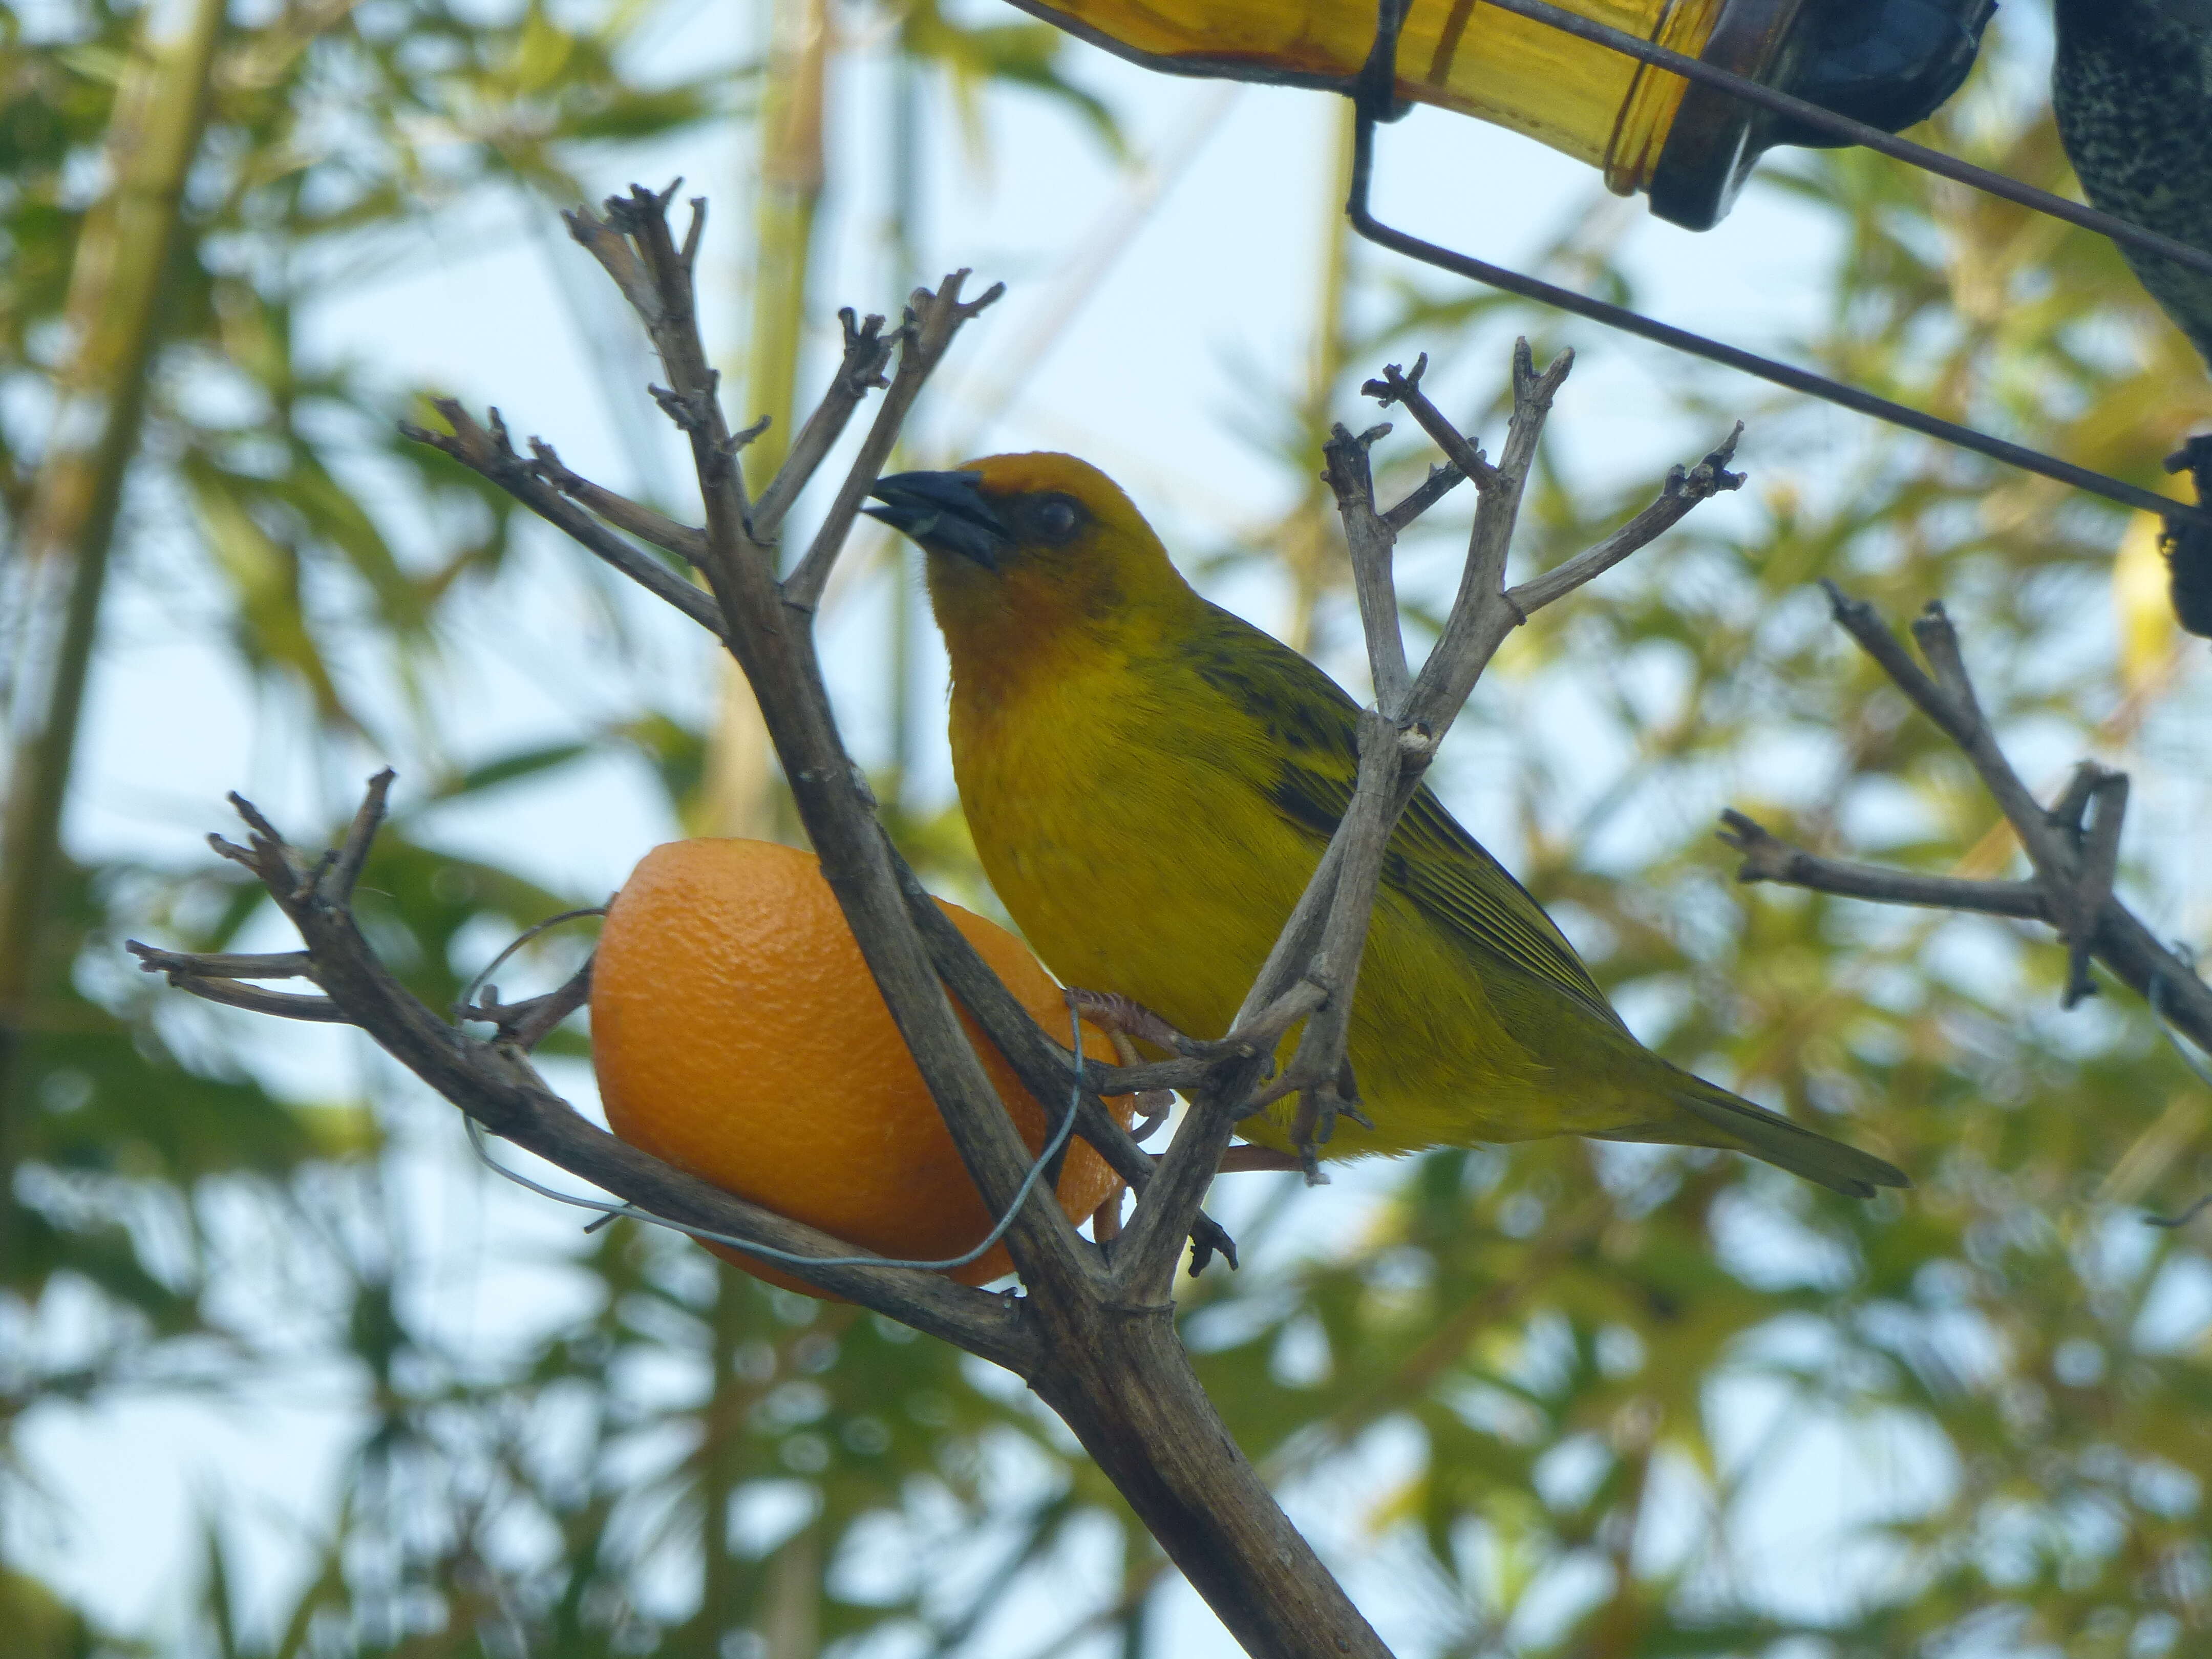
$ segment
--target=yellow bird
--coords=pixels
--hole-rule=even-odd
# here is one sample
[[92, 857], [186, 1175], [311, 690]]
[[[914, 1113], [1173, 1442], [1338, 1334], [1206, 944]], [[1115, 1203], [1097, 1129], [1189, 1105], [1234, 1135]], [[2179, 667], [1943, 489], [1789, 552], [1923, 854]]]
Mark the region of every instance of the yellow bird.
[[[1195, 593], [1124, 492], [1092, 465], [1063, 454], [991, 456], [951, 472], [909, 472], [881, 480], [872, 511], [926, 549], [929, 591], [952, 665], [950, 735], [957, 787], [985, 872], [1032, 946], [1065, 984], [1127, 995], [1195, 1036], [1224, 1033], [1349, 803], [1355, 775], [1357, 705], [1297, 653]], [[1855, 1197], [1909, 1182], [1888, 1163], [1816, 1133], [1679, 1068], [1640, 1045], [1545, 911], [1424, 787], [1391, 841], [1354, 1000], [1348, 1054], [1373, 1128], [1340, 1121], [1323, 1156], [1336, 1158], [1573, 1134], [1734, 1149]], [[1285, 1100], [1243, 1122], [1246, 1139], [1287, 1153], [1296, 1101]]]

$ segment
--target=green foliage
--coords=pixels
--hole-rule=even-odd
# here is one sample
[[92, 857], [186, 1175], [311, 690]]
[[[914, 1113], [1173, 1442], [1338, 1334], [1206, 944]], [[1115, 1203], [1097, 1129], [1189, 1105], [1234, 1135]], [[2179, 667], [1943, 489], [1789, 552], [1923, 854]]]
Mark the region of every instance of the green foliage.
[[[2142, 766], [2203, 693], [2101, 629], [2121, 518], [2045, 485], [1669, 365], [1670, 402], [1648, 413], [1684, 460], [1744, 417], [1751, 483], [1514, 641], [1439, 769], [1662, 1050], [1912, 1170], [1913, 1192], [1862, 1206], [1715, 1154], [1558, 1143], [1431, 1156], [1311, 1194], [1265, 1176], [1239, 1227], [1246, 1267], [1188, 1285], [1184, 1323], [1207, 1386], [1252, 1458], [1291, 1492], [1358, 1494], [1335, 1524], [1364, 1601], [1406, 1652], [1516, 1656], [2185, 1654], [2212, 1624], [2207, 1366], [2200, 1234], [2143, 1227], [2212, 1183], [2212, 1104], [2124, 995], [2060, 1016], [2060, 952], [2039, 932], [1735, 885], [1710, 815], [1735, 804], [1820, 849], [1994, 874], [2014, 855], [1967, 773], [1827, 623], [1814, 579], [1839, 579], [1898, 618], [1944, 598], [2001, 728], [2065, 761], [2091, 750]], [[246, 1616], [236, 1517], [213, 1495], [201, 1539], [198, 1647], [229, 1656], [720, 1654], [731, 1630], [792, 1654], [835, 1642], [1047, 1653], [1105, 1636], [1146, 1652], [1164, 1572], [1157, 1552], [1055, 1423], [1005, 1380], [851, 1308], [792, 1297], [635, 1224], [495, 1246], [574, 1313], [507, 1340], [441, 1316], [410, 1245], [434, 1208], [410, 1189], [398, 1090], [301, 1100], [256, 1076], [237, 1030], [117, 965], [125, 933], [226, 949], [268, 920], [241, 882], [117, 865], [75, 872], [64, 902], [67, 959], [41, 990], [27, 1085], [9, 1102], [17, 1220], [0, 1323], [13, 1336], [64, 1285], [97, 1293], [97, 1340], [66, 1352], [0, 1340], [5, 1419], [154, 1379], [206, 1390], [334, 1361], [358, 1393], [344, 1492], [307, 1524], [313, 1569], [276, 1616]], [[280, 15], [232, 42], [137, 490], [191, 526], [237, 660], [334, 738], [362, 732], [425, 763], [367, 878], [366, 919], [395, 971], [443, 1006], [499, 939], [583, 896], [440, 847], [434, 811], [615, 753], [679, 813], [703, 776], [701, 733], [653, 707], [463, 767], [445, 760], [428, 684], [455, 598], [499, 574], [516, 541], [507, 507], [434, 454], [393, 445], [359, 365], [302, 362], [296, 314], [313, 288], [386, 269], [405, 228], [471, 190], [569, 191], [577, 146], [663, 132], [743, 97], [741, 79], [646, 83], [623, 65], [641, 11], [577, 27], [535, 6], [507, 19], [400, 3]], [[1839, 234], [1818, 325], [1789, 355], [2142, 483], [2212, 398], [2197, 362], [2098, 240], [1850, 153], [1770, 162], [1762, 178]], [[64, 182], [99, 143], [131, 17], [84, 5], [58, 44], [9, 33], [0, 208], [15, 262], [0, 325], [0, 392], [45, 374], [82, 204]], [[1297, 476], [1380, 361], [1419, 350], [1489, 397], [1511, 330], [1560, 343], [1578, 331], [1494, 297], [1355, 261], [1322, 386], [1285, 389], [1261, 441]], [[967, 98], [996, 82], [1044, 88], [1104, 125], [1036, 24], [957, 25], [918, 7], [902, 39]], [[1562, 416], [1519, 550], [1533, 566], [1565, 559], [1644, 502], [1655, 483], [1578, 451]], [[1352, 637], [1318, 495], [1255, 545], [1214, 550], [1211, 569], [1261, 561], [1304, 584], [1321, 645]], [[1986, 94], [1938, 132], [1944, 146], [2036, 183], [2064, 178], [2050, 123]], [[0, 1613], [40, 1657], [123, 1652], [41, 1586], [6, 1575]], [[957, 812], [911, 802], [893, 828], [948, 891], [980, 890]], [[994, 1613], [1113, 1551], [1121, 1576], [1094, 1605], [1057, 1595], [1066, 1625], [1008, 1635]], [[1808, 1561], [1793, 1486], [1823, 1456], [1846, 1492], [1844, 1559]], [[1545, 256], [1572, 281], [1632, 299], [1596, 213]], [[293, 1288], [279, 1344], [216, 1293], [259, 1270]], [[1455, 554], [1455, 500], [1406, 550], [1408, 605]], [[253, 1262], [217, 1213], [245, 1197], [283, 1260]], [[2136, 833], [2132, 879], [2155, 893], [2189, 854]], [[18, 523], [37, 457], [0, 447], [0, 500]], [[1427, 459], [1403, 434], [1381, 459], [1402, 486]]]

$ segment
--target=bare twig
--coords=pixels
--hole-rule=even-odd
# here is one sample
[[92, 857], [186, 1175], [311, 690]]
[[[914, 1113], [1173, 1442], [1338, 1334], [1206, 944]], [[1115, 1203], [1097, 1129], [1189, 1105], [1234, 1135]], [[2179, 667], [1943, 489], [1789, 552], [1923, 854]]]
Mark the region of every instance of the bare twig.
[[2085, 763], [2077, 775], [2087, 777], [2087, 827], [2079, 844], [2079, 876], [2073, 887], [2061, 930], [2068, 944], [2069, 975], [2061, 1005], [2069, 1008], [2097, 992], [2087, 969], [2091, 951], [2106, 905], [2113, 900], [2120, 838], [2129, 788], [2127, 775]]
[[592, 978], [593, 959], [588, 957], [564, 983], [551, 992], [514, 1004], [500, 1003], [493, 988], [489, 987], [479, 1002], [459, 1011], [464, 1018], [489, 1023], [496, 1028], [499, 1041], [511, 1043], [527, 1053], [570, 1015], [588, 1004]]
[[1419, 355], [1410, 372], [1402, 371], [1397, 364], [1387, 365], [1380, 378], [1365, 382], [1361, 390], [1386, 409], [1395, 402], [1403, 405], [1463, 477], [1474, 478], [1479, 489], [1488, 489], [1496, 479], [1496, 470], [1484, 457], [1479, 444], [1465, 436], [1437, 410], [1419, 386], [1429, 363], [1425, 353]]
[[666, 212], [681, 180], [658, 194], [634, 185], [628, 195], [606, 199], [604, 221], [579, 208], [565, 216], [572, 234], [609, 270], [645, 325], [671, 381], [661, 404], [689, 439], [708, 517], [706, 556], [711, 574], [726, 582], [731, 573], [711, 569], [716, 558], [735, 558], [744, 553], [750, 509], [738, 451], [757, 428], [743, 435], [732, 433], [719, 399], [719, 374], [711, 368], [698, 325], [693, 278], [694, 259], [706, 212], [704, 198], [693, 198], [685, 243], [680, 251], [672, 239]]
[[1466, 476], [1455, 465], [1432, 465], [1426, 479], [1397, 504], [1381, 514], [1385, 524], [1395, 532], [1401, 532], [1466, 479]]
[[705, 533], [696, 527], [683, 525], [576, 474], [562, 464], [554, 448], [539, 439], [532, 438], [532, 470], [561, 494], [567, 495], [619, 529], [678, 556], [696, 568], [704, 556]]
[[851, 307], [839, 312], [843, 343], [842, 360], [827, 392], [793, 441], [790, 452], [753, 510], [753, 533], [763, 542], [774, 542], [787, 512], [817, 471], [867, 392], [886, 386], [883, 371], [900, 336], [883, 337], [884, 317], [872, 314], [861, 321]]
[[1351, 561], [1378, 706], [1392, 718], [1402, 713], [1413, 683], [1399, 623], [1392, 563], [1395, 532], [1376, 508], [1369, 453], [1373, 444], [1392, 429], [1386, 422], [1355, 436], [1342, 424], [1334, 425], [1324, 449], [1324, 477], [1335, 496], [1351, 551]]
[[1929, 875], [1874, 865], [1820, 858], [1783, 842], [1746, 815], [1732, 809], [1723, 811], [1720, 840], [1746, 854], [1736, 878], [1743, 883], [1772, 882], [1838, 896], [1894, 904], [1974, 912], [2028, 921], [2049, 921], [2049, 909], [2041, 890], [2033, 882], [1975, 880]]
[[1726, 471], [1744, 428], [1738, 422], [1729, 437], [1692, 469], [1673, 468], [1667, 476], [1660, 498], [1600, 542], [1558, 567], [1509, 590], [1506, 598], [1523, 616], [1529, 616], [1593, 580], [1650, 544], [1716, 494], [1740, 489], [1745, 476]]
[[860, 508], [891, 453], [912, 404], [964, 324], [1001, 297], [1005, 285], [997, 283], [971, 302], [959, 298], [969, 271], [963, 269], [948, 276], [937, 290], [916, 289], [899, 337], [898, 366], [871, 429], [807, 551], [784, 584], [784, 602], [793, 609], [811, 612], [816, 606]]
[[1498, 464], [1487, 483], [1476, 475], [1482, 489], [1460, 587], [1443, 631], [1417, 678], [1404, 718], [1412, 726], [1425, 726], [1440, 741], [1471, 694], [1475, 682], [1504, 638], [1526, 617], [1502, 594], [1504, 573], [1522, 497], [1553, 398], [1572, 368], [1573, 353], [1565, 349], [1540, 373], [1534, 368], [1528, 343], [1522, 338], [1515, 344], [1512, 365], [1514, 410]]
[[270, 957], [252, 957], [229, 953], [211, 953], [198, 956], [168, 951], [130, 939], [125, 947], [139, 959], [143, 970], [164, 974], [171, 985], [210, 1001], [276, 1017], [316, 1023], [349, 1023], [344, 1012], [328, 997], [270, 991], [240, 981], [266, 978], [312, 976], [305, 965], [277, 969], [266, 964], [295, 957], [305, 964], [307, 952], [292, 952]]
[[265, 953], [210, 952], [186, 955], [167, 951], [131, 940], [125, 947], [140, 958], [148, 971], [179, 972], [246, 981], [313, 977], [313, 960], [306, 951]]
[[[398, 428], [404, 435], [436, 448], [489, 479], [596, 556], [720, 638], [724, 629], [721, 617], [711, 597], [606, 528], [569, 501], [564, 491], [538, 475], [534, 466], [515, 453], [496, 410], [491, 411], [489, 430], [477, 422], [458, 402], [441, 398], [434, 404], [453, 429], [444, 434], [404, 422]], [[704, 558], [704, 536], [697, 544], [698, 557]]]

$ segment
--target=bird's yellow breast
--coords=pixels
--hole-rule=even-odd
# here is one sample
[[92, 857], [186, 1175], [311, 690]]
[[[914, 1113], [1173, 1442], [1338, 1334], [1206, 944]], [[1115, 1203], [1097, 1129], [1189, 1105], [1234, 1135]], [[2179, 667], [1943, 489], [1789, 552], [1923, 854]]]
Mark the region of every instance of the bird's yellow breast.
[[[1222, 1036], [1325, 848], [1322, 838], [1287, 818], [1270, 795], [1279, 761], [1261, 724], [1169, 649], [1100, 643], [1055, 653], [954, 685], [950, 736], [964, 807], [985, 872], [1032, 946], [1065, 984], [1130, 995], [1193, 1036]], [[1378, 1128], [1339, 1125], [1337, 1155], [1555, 1132], [1560, 1106], [1534, 1113], [1532, 1103], [1553, 1093], [1549, 1067], [1512, 1037], [1462, 954], [1400, 895], [1386, 890], [1378, 900], [1354, 1008], [1351, 1055]], [[1246, 1136], [1286, 1150], [1287, 1101], [1267, 1120], [1247, 1120]], [[1615, 1115], [1615, 1102], [1590, 1099], [1594, 1114]]]
[[1235, 731], [1192, 731], [1186, 704], [1194, 692], [1139, 672], [1121, 653], [1106, 650], [1087, 663], [1066, 657], [1016, 685], [956, 687], [950, 735], [963, 802], [982, 864], [1000, 896], [1039, 954], [1066, 983], [1132, 994], [1192, 1035], [1217, 1036], [1227, 1028], [1250, 975], [1237, 964], [1261, 963], [1311, 869], [1301, 849], [1276, 848], [1284, 833], [1245, 770]]

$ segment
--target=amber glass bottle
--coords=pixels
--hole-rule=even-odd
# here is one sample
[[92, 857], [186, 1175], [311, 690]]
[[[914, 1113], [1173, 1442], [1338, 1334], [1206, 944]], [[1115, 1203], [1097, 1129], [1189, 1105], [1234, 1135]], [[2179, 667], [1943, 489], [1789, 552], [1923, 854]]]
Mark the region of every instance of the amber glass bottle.
[[[1721, 217], [1751, 162], [1770, 143], [1805, 141], [1739, 100], [1481, 0], [1412, 0], [1399, 39], [1398, 94], [1515, 130], [1598, 168], [1619, 193], [1649, 192], [1655, 212], [1696, 229]], [[1772, 85], [1845, 88], [1831, 106], [1892, 127], [1921, 118], [1955, 88], [1972, 60], [1991, 0], [1555, 0], [1562, 9]], [[1129, 58], [1166, 71], [1347, 89], [1368, 58], [1376, 21], [1374, 0], [1014, 0], [1021, 8]]]

